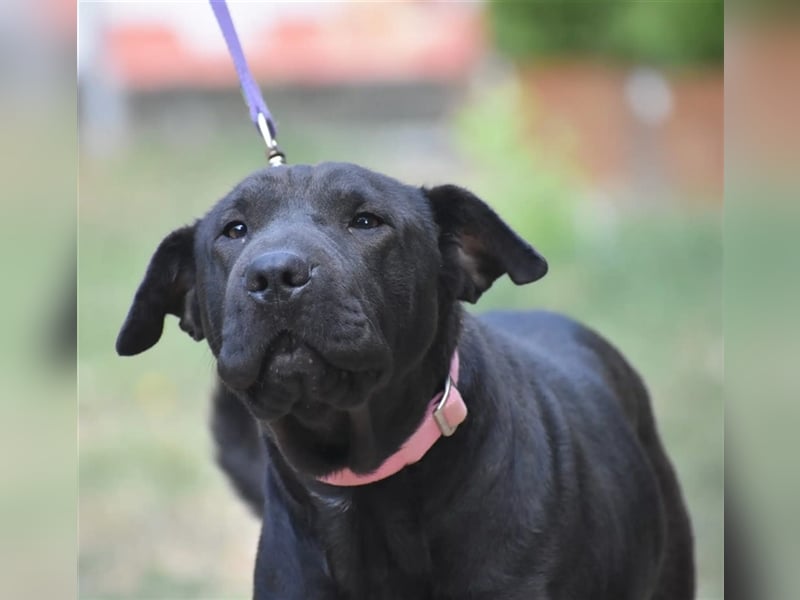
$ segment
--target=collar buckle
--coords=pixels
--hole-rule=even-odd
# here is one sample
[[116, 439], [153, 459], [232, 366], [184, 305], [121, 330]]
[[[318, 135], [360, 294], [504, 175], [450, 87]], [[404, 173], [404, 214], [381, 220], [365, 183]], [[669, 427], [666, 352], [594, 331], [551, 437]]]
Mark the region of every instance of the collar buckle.
[[452, 377], [448, 375], [443, 393], [432, 414], [443, 436], [448, 437], [454, 434], [459, 424], [451, 425], [447, 418], [445, 411], [453, 386]]

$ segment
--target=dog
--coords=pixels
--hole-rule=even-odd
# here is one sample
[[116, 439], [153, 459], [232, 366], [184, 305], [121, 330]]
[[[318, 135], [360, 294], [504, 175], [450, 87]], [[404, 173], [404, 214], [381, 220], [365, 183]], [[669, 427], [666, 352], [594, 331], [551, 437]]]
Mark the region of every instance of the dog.
[[254, 599], [390, 600], [684, 600], [694, 598], [693, 536], [679, 484], [660, 441], [645, 386], [620, 353], [596, 333], [566, 317], [547, 312], [496, 312], [474, 318], [460, 302], [474, 303], [504, 273], [516, 284], [532, 283], [547, 274], [547, 261], [478, 197], [454, 184], [420, 189], [349, 163], [269, 167], [246, 178], [199, 220], [166, 236], [155, 252], [116, 342], [120, 355], [139, 354], [159, 341], [167, 313], [178, 316], [180, 327], [197, 340], [205, 338], [216, 360], [220, 382], [212, 404], [219, 461], [244, 499], [262, 516], [262, 528], [255, 562]]

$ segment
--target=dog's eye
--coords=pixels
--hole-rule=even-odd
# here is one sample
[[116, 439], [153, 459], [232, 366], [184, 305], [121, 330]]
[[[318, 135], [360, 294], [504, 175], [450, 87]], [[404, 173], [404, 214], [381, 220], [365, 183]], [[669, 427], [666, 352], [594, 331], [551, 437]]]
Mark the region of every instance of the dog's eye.
[[247, 232], [247, 226], [240, 221], [232, 221], [225, 225], [222, 232], [224, 236], [232, 239], [236, 239], [241, 238], [245, 236]]
[[383, 225], [383, 220], [379, 217], [371, 213], [365, 212], [360, 212], [354, 216], [350, 224], [350, 228], [361, 229], [371, 229]]

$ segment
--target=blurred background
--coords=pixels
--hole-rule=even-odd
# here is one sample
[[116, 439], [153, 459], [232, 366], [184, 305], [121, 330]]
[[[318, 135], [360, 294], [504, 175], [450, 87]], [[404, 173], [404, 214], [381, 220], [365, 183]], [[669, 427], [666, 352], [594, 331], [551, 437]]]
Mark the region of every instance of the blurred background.
[[[618, 3], [426, 2], [377, 3], [231, 3], [231, 11], [252, 70], [277, 121], [280, 142], [291, 164], [335, 160], [356, 162], [415, 185], [454, 183], [472, 188], [548, 258], [551, 272], [537, 284], [519, 288], [501, 280], [482, 299], [477, 311], [497, 307], [546, 308], [568, 313], [600, 331], [622, 350], [648, 382], [664, 443], [679, 473], [696, 531], [700, 599], [723, 598], [722, 207], [723, 175], [723, 2]], [[79, 291], [80, 597], [86, 599], [248, 598], [259, 524], [237, 499], [214, 464], [207, 421], [214, 370], [211, 352], [184, 335], [170, 318], [160, 343], [145, 354], [125, 360], [114, 355], [113, 342], [152, 252], [167, 233], [199, 216], [249, 172], [265, 166], [263, 146], [249, 119], [223, 39], [207, 3], [80, 3], [79, 8]]]
[[0, 559], [0, 597], [18, 599], [75, 597], [75, 553], [77, 490], [75, 343], [76, 295], [75, 267], [77, 155], [75, 76], [75, 4], [66, 0], [5, 0], [0, 3], [0, 177], [0, 221], [6, 225], [0, 239], [0, 269], [3, 279], [0, 301]]

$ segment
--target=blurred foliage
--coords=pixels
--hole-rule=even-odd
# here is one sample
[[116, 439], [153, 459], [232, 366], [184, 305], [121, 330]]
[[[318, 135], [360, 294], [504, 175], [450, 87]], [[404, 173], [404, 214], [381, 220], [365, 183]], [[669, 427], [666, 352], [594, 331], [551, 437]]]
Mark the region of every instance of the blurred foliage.
[[790, 18], [796, 20], [800, 14], [800, 4], [795, 0], [761, 0], [757, 3], [750, 0], [728, 0], [727, 5], [730, 14], [738, 18], [745, 17], [751, 20], [768, 19], [766, 20]]
[[491, 0], [489, 4], [489, 19], [495, 43], [500, 51], [516, 60], [581, 56], [655, 65], [689, 65], [722, 64], [724, 52], [723, 20], [724, 8], [722, 0], [671, 2], [636, 2], [600, 1], [589, 3], [570, 0], [550, 0], [546, 2], [522, 2], [502, 0]]
[[469, 104], [458, 116], [456, 126], [459, 147], [480, 165], [480, 170], [473, 171], [474, 181], [471, 185], [477, 190], [487, 189], [484, 199], [506, 218], [513, 214], [516, 221], [524, 224], [523, 236], [560, 255], [571, 254], [575, 243], [576, 227], [574, 216], [579, 198], [578, 175], [563, 155], [550, 146], [546, 151], [525, 142], [525, 133], [522, 121], [522, 98], [513, 83], [494, 88]]
[[[35, 240], [20, 227], [9, 228], [0, 240], [0, 264], [6, 279], [0, 313], [0, 376], [3, 386], [0, 415], [0, 597], [21, 600], [74, 597], [76, 589], [74, 578], [76, 522], [76, 385], [68, 340], [63, 339], [60, 318], [74, 319], [74, 288], [68, 287], [75, 272], [75, 239], [76, 141], [74, 89], [61, 89], [58, 77], [45, 81], [7, 82], [0, 90], [0, 107], [4, 116], [0, 148], [4, 159], [0, 168], [3, 185], [2, 219], [7, 223], [35, 223]], [[34, 76], [42, 74], [30, 65], [34, 57], [19, 50], [13, 59]], [[56, 160], [43, 161], [43, 148]], [[33, 39], [32, 31], [20, 34]], [[8, 17], [19, 15], [9, 8]]]

